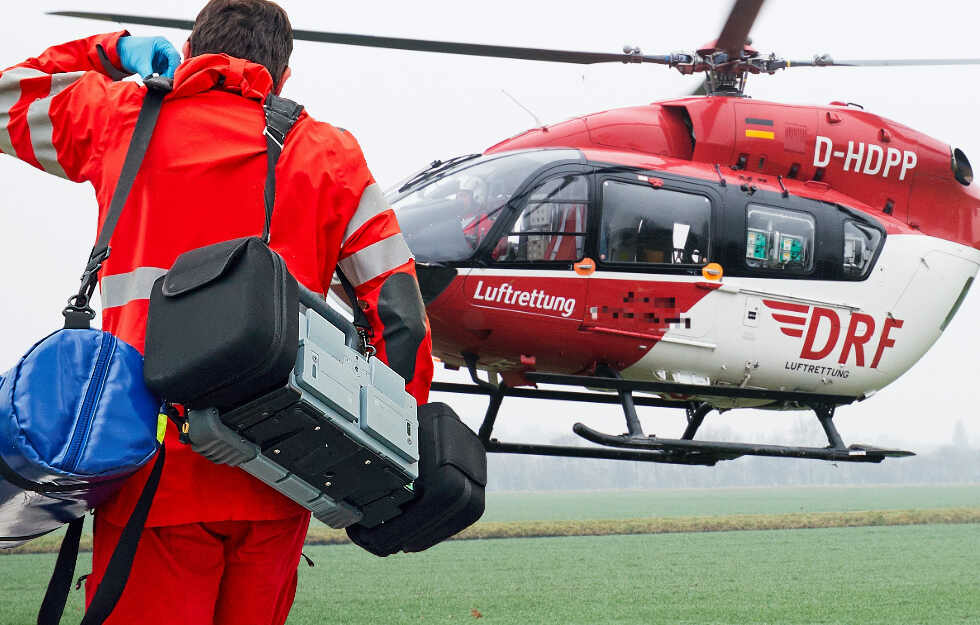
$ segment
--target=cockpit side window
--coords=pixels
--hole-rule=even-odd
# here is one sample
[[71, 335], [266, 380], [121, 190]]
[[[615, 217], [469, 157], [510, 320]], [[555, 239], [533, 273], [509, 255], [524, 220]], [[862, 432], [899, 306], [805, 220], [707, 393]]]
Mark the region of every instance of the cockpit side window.
[[746, 263], [750, 268], [779, 271], [786, 274], [801, 275], [812, 272], [814, 265], [815, 239], [815, 220], [813, 216], [804, 212], [755, 204], [749, 204], [746, 210], [746, 238], [745, 257]]
[[844, 224], [843, 272], [846, 277], [860, 279], [866, 276], [881, 242], [882, 236], [880, 231], [852, 220], [846, 220]]
[[602, 222], [599, 245], [599, 260], [608, 263], [700, 265], [708, 263], [711, 202], [706, 196], [644, 185], [608, 180], [602, 184]]
[[491, 251], [491, 259], [500, 262], [568, 262], [580, 260], [584, 255], [587, 234], [589, 189], [587, 176], [569, 174], [550, 179], [531, 191], [521, 213], [509, 231], [501, 237], [497, 244]]

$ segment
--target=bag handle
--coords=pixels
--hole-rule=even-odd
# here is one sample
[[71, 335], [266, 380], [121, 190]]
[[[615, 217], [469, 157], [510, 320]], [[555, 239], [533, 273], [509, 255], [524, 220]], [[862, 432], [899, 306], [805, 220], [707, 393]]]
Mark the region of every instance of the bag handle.
[[112, 252], [109, 243], [127, 200], [136, 176], [139, 170], [154, 130], [164, 98], [173, 86], [169, 78], [154, 77], [144, 80], [147, 89], [111, 202], [101, 229], [83, 272], [78, 293], [70, 297], [62, 313], [66, 319], [64, 327], [70, 329], [88, 329], [95, 313], [90, 304], [102, 265]]

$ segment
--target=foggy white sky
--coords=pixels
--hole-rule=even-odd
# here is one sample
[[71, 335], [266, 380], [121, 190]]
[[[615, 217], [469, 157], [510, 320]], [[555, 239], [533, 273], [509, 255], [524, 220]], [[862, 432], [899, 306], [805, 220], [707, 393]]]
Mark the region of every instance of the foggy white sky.
[[[609, 65], [591, 67], [393, 51], [297, 42], [292, 62], [293, 76], [284, 94], [304, 104], [315, 117], [349, 129], [359, 138], [375, 177], [386, 187], [435, 158], [479, 151], [534, 124], [530, 117], [500, 92], [505, 88], [547, 124], [594, 111], [676, 97], [694, 88], [698, 78], [685, 78], [659, 66]], [[473, 2], [305, 2], [282, 0], [295, 28], [592, 51], [618, 51], [625, 42], [640, 46], [646, 54], [692, 49], [717, 36], [731, 1], [601, 3], [562, 0]], [[0, 156], [0, 371], [7, 369], [31, 343], [58, 326], [63, 302], [73, 290], [95, 235], [96, 206], [91, 188], [45, 175], [10, 158]], [[770, 0], [751, 34], [758, 50], [798, 59], [825, 52], [844, 58], [980, 57], [976, 36], [978, 11], [974, 2], [863, 2], [828, 0], [818, 3]], [[980, 424], [977, 419], [980, 296], [973, 292], [939, 342], [908, 374], [867, 402], [839, 410], [837, 422], [846, 441], [879, 444], [908, 444], [920, 450], [949, 441], [956, 421], [963, 418], [974, 444], [980, 444]], [[801, 69], [750, 79], [748, 93], [757, 99], [822, 104], [835, 100], [851, 101], [959, 147], [980, 165], [980, 130], [977, 125], [980, 68], [894, 69]], [[111, 24], [44, 16], [45, 10], [76, 9], [193, 18], [204, 0], [5, 3], [0, 21], [0, 66], [7, 67], [56, 43], [115, 29]], [[501, 437], [551, 439], [578, 419], [616, 433], [624, 430], [616, 408], [506, 400], [499, 430]], [[789, 436], [801, 417], [793, 413], [733, 411], [707, 421], [744, 431], [743, 439]], [[672, 412], [644, 409], [640, 412], [648, 432], [679, 435], [683, 420]], [[469, 398], [445, 397], [472, 426], [478, 423], [484, 404]], [[134, 35], [163, 34], [180, 46], [187, 32], [130, 26]], [[817, 439], [797, 443], [825, 444]]]

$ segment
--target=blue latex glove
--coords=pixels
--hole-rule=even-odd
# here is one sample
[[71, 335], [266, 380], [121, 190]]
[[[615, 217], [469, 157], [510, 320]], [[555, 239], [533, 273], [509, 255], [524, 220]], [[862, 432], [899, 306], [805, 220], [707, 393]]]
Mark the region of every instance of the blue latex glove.
[[181, 62], [181, 56], [171, 43], [165, 37], [141, 37], [125, 36], [118, 40], [117, 49], [123, 69], [143, 77], [156, 73], [169, 78], [173, 78], [176, 68]]

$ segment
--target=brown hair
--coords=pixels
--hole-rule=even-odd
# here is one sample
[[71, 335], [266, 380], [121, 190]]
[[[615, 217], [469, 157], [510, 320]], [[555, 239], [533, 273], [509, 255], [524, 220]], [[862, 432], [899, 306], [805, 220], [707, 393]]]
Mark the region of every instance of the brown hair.
[[266, 0], [210, 0], [198, 15], [189, 39], [191, 56], [212, 53], [223, 53], [233, 57], [245, 59], [265, 66], [269, 71], [277, 88], [287, 67], [293, 47], [293, 33], [288, 17], [283, 9], [273, 2]]

